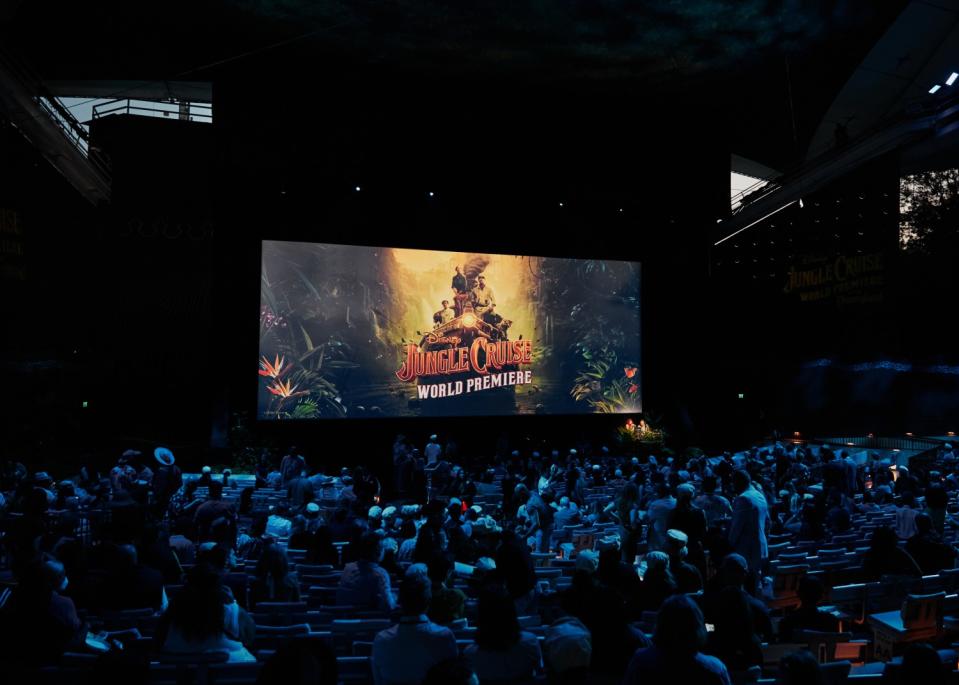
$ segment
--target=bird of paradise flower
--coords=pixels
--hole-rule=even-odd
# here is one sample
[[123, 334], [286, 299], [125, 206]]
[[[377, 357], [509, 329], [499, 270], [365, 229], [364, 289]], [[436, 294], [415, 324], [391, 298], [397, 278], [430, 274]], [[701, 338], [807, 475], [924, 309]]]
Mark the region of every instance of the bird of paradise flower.
[[288, 400], [309, 395], [309, 390], [297, 390], [298, 386], [293, 384], [292, 380], [282, 381], [281, 377], [292, 369], [292, 364], [287, 365], [284, 356], [276, 355], [272, 363], [266, 356], [262, 356], [259, 361], [259, 375], [271, 380], [265, 388], [272, 395], [268, 412], [276, 412], [278, 416], [283, 404]]
[[267, 386], [267, 390], [274, 395], [280, 398], [280, 402], [296, 397], [308, 395], [309, 391], [304, 390], [298, 391], [295, 389], [299, 386], [291, 386], [291, 381], [284, 382], [280, 380], [276, 380], [273, 385]]
[[260, 368], [258, 373], [262, 376], [277, 379], [292, 367], [290, 366], [284, 366], [285, 362], [285, 357], [277, 355], [272, 363], [268, 359], [264, 354], [259, 361]]
[[[291, 380], [283, 381], [279, 379], [275, 379], [272, 385], [267, 385], [266, 390], [273, 395], [270, 402], [271, 409], [279, 415], [280, 409], [286, 401], [295, 398], [309, 395], [309, 391], [305, 390], [297, 390], [297, 386], [292, 384]], [[276, 408], [272, 409], [275, 402]]]

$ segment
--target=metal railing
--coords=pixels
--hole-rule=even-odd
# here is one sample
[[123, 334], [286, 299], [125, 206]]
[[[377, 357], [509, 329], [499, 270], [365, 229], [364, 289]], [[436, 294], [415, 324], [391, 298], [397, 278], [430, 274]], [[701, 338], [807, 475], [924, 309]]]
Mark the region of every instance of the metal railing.
[[[95, 203], [109, 198], [111, 182], [110, 164], [96, 149], [90, 149], [88, 131], [57, 98], [47, 90], [41, 78], [19, 57], [0, 48], [0, 71], [7, 82], [0, 95], [8, 109], [14, 112], [13, 121], [26, 137], [41, 150], [41, 154], [86, 197]], [[62, 136], [66, 146], [58, 147], [57, 132]], [[74, 151], [82, 158], [83, 163], [73, 157]], [[43, 123], [48, 122], [55, 127], [56, 132]]]
[[827, 148], [817, 155], [802, 162], [794, 168], [769, 181], [760, 181], [731, 197], [731, 219], [760, 199], [772, 194], [806, 175], [830, 165], [853, 149], [864, 144], [876, 135], [902, 128], [903, 136], [912, 135], [917, 136], [925, 132], [940, 130], [948, 125], [956, 123], [959, 118], [959, 94], [946, 98], [925, 98], [911, 103], [896, 113], [875, 122], [851, 139]]
[[769, 191], [775, 189], [779, 185], [771, 181], [760, 179], [753, 184], [731, 196], [731, 211], [735, 211], [741, 206], [750, 202]]
[[99, 119], [107, 116], [120, 114], [172, 119], [205, 123], [213, 123], [213, 107], [211, 103], [173, 100], [157, 101], [122, 98], [98, 104], [93, 109], [93, 119]]

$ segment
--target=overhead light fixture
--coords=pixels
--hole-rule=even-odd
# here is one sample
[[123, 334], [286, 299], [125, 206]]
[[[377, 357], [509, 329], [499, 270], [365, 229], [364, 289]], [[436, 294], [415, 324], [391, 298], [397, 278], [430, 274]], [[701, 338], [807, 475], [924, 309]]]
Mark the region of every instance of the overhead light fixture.
[[800, 198], [798, 202], [799, 207], [801, 210], [804, 206], [804, 203], [802, 198]]
[[946, 85], [951, 86], [952, 86], [959, 77], [959, 73], [953, 71], [946, 81]]
[[941, 89], [941, 85], [938, 84], [933, 86], [933, 87], [928, 90], [929, 94], [934, 94]]

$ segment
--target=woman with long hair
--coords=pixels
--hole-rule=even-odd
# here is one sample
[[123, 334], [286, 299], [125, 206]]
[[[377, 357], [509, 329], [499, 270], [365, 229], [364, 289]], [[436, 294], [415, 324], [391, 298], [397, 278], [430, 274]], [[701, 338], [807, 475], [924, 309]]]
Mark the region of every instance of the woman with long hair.
[[254, 606], [259, 602], [295, 602], [300, 600], [300, 594], [298, 584], [289, 571], [289, 562], [285, 551], [275, 544], [270, 544], [265, 549], [256, 566], [256, 578], [251, 587], [251, 602]]
[[256, 661], [254, 656], [238, 641], [232, 639], [227, 633], [237, 634], [239, 630], [239, 608], [228, 591], [224, 587], [216, 570], [208, 564], [198, 564], [189, 573], [187, 582], [181, 591], [177, 593], [163, 617], [157, 631], [157, 641], [165, 652], [176, 653], [199, 653], [222, 652], [227, 654], [230, 662]]
[[635, 483], [627, 482], [623, 488], [616, 500], [607, 506], [606, 510], [619, 522], [620, 534], [623, 543], [622, 550], [622, 560], [633, 564], [642, 528], [639, 509], [639, 492]]
[[535, 671], [541, 667], [541, 652], [536, 636], [520, 629], [514, 602], [503, 586], [492, 586], [483, 590], [479, 596], [477, 630], [474, 643], [466, 648], [465, 655], [471, 662], [475, 671], [481, 682], [495, 682], [516, 680], [531, 677]]

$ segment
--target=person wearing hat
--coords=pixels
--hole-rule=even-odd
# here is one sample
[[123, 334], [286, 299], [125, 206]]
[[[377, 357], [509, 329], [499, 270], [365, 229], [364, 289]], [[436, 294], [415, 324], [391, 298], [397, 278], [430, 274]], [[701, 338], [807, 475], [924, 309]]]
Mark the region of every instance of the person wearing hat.
[[130, 489], [136, 481], [137, 475], [136, 469], [132, 466], [130, 462], [138, 458], [141, 454], [138, 450], [129, 449], [124, 451], [117, 461], [117, 465], [112, 468], [110, 472], [110, 477], [111, 485], [114, 491], [125, 491]]
[[54, 492], [54, 481], [46, 471], [39, 471], [34, 474], [33, 481], [34, 489], [42, 491], [46, 499], [48, 506], [52, 506], [56, 501], [57, 498]]
[[688, 555], [687, 561], [694, 565], [704, 576], [706, 568], [705, 547], [707, 528], [707, 520], [704, 511], [694, 504], [695, 490], [694, 486], [688, 483], [682, 483], [676, 487], [676, 507], [671, 514], [670, 518], [669, 527], [680, 531], [686, 535], [688, 539], [684, 546]]
[[152, 479], [152, 490], [158, 511], [165, 511], [172, 497], [182, 486], [182, 472], [175, 462], [174, 454], [167, 447], [157, 447], [154, 451], [154, 458], [158, 465]]
[[689, 538], [682, 530], [670, 529], [667, 532], [667, 543], [666, 552], [670, 558], [670, 567], [677, 583], [677, 591], [683, 593], [695, 593], [703, 590], [703, 574], [697, 566], [687, 562]]

